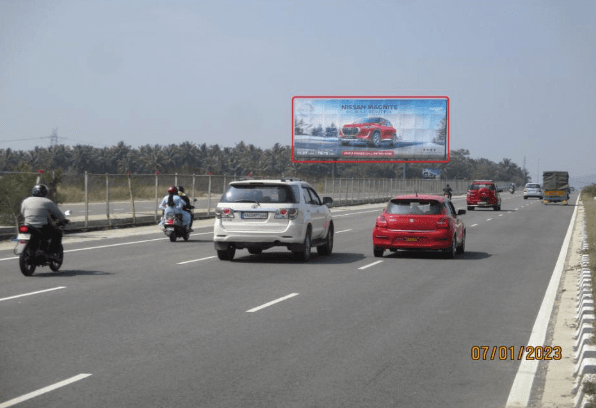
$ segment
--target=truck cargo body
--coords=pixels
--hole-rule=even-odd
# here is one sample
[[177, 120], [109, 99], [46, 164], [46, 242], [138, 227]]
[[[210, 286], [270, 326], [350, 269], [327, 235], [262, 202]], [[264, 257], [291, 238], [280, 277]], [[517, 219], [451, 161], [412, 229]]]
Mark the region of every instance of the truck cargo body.
[[543, 174], [543, 185], [544, 197], [543, 204], [554, 203], [568, 204], [570, 188], [569, 183], [569, 174], [565, 171], [545, 171]]

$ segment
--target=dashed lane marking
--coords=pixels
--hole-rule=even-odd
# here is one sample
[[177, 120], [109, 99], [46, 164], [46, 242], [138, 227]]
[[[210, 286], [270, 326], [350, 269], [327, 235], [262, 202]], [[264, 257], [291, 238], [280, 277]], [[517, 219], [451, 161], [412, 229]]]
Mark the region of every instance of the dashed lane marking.
[[67, 288], [63, 286], [61, 286], [59, 287], [53, 288], [39, 291], [23, 294], [0, 299], [0, 301], [10, 300], [13, 299], [28, 296], [57, 290]]
[[375, 265], [384, 262], [381, 260], [377, 261], [372, 263], [359, 268], [357, 269], [361, 270], [371, 267]]
[[25, 401], [67, 385], [91, 376], [93, 374], [80, 374], [70, 378], [52, 385], [43, 388], [38, 390], [0, 404], [0, 408], [6, 408], [17, 404], [21, 402]]
[[252, 309], [246, 311], [247, 313], [251, 313], [255, 312], [272, 305], [288, 299], [293, 297], [299, 295], [299, 293], [293, 293], [288, 295], [272, 301]]

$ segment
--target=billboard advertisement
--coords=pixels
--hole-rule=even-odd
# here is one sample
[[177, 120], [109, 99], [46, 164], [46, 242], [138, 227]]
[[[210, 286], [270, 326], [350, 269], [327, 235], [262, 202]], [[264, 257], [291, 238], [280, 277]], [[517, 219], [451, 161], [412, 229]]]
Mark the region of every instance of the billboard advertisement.
[[445, 163], [449, 161], [449, 98], [445, 96], [396, 96], [370, 97], [358, 96], [354, 97], [330, 96], [294, 96], [292, 100], [292, 161], [302, 163], [336, 162], [345, 163]]

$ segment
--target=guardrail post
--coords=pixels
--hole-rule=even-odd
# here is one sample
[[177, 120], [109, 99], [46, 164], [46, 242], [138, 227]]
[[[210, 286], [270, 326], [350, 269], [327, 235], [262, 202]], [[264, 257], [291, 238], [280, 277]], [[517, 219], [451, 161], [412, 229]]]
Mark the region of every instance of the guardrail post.
[[89, 227], [88, 226], [88, 212], [89, 208], [88, 191], [88, 171], [85, 171], [84, 178], [85, 198], [85, 228]]
[[131, 176], [130, 172], [127, 172], [128, 183], [130, 196], [132, 208], [133, 224], [134, 225], [136, 225], [136, 215], [134, 201], [134, 197], [133, 193]]

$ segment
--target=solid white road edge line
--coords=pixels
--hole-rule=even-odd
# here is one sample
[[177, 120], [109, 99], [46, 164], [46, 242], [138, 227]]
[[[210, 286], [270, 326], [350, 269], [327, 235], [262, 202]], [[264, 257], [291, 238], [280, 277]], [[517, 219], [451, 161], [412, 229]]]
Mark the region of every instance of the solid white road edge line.
[[66, 288], [67, 287], [61, 286], [59, 287], [53, 288], [39, 291], [23, 294], [9, 297], [0, 299], [0, 301], [3, 301], [18, 298], [37, 294]]
[[[543, 346], [545, 341], [548, 325], [552, 312], [558, 288], [562, 274], [577, 213], [579, 198], [578, 196], [573, 214], [556, 264], [531, 333], [530, 337], [526, 345], [531, 346]], [[505, 408], [524, 407], [528, 405], [534, 379], [538, 368], [539, 360], [522, 360], [519, 367], [515, 378]]]
[[347, 230], [337, 231], [334, 233], [338, 234], [336, 233], [341, 233], [351, 231], [354, 229], [348, 229]]
[[371, 267], [375, 265], [383, 262], [384, 261], [380, 260], [372, 263], [359, 268], [358, 269], [360, 270], [365, 269]]
[[476, 226], [479, 224], [474, 224], [472, 225], [470, 226], [472, 227]]
[[217, 256], [209, 256], [211, 257], [207, 257], [199, 259], [187, 261], [181, 262], [176, 264], [179, 265], [195, 262], [204, 260], [209, 259], [215, 258]]
[[251, 313], [255, 312], [262, 309], [272, 305], [290, 298], [299, 295], [299, 293], [292, 293], [292, 294], [285, 296], [275, 300], [262, 305], [252, 309], [246, 311], [246, 312]]
[[22, 396], [8, 401], [0, 404], [0, 408], [6, 408], [15, 405], [19, 403], [33, 398], [56, 389], [91, 376], [93, 374], [80, 374], [78, 375], [57, 383]]

